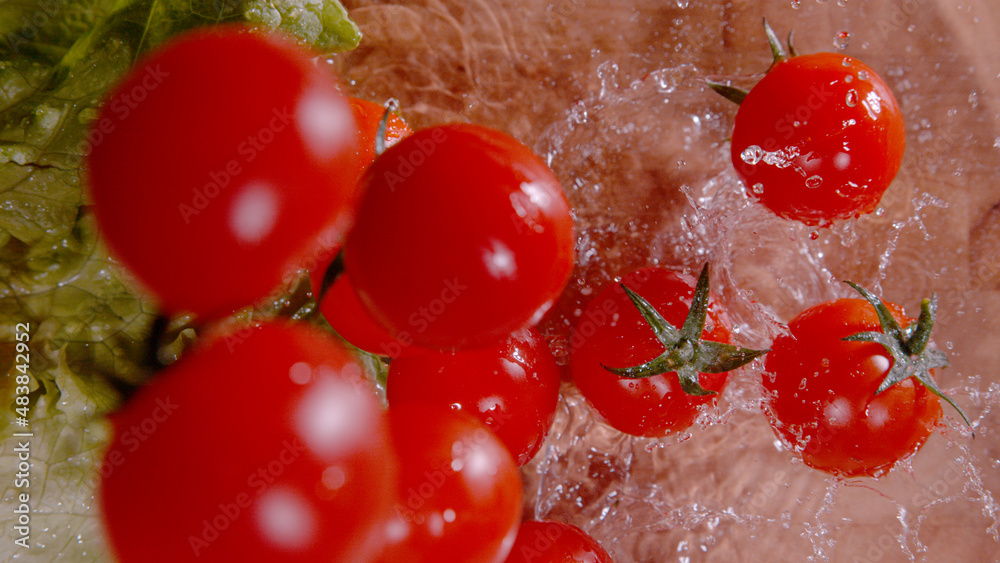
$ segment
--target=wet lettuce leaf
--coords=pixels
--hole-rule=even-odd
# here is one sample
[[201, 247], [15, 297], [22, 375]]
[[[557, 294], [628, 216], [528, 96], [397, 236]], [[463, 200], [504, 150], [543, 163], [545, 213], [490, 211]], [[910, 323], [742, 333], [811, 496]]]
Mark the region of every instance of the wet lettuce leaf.
[[[107, 425], [102, 416], [120, 405], [124, 391], [150, 377], [147, 341], [158, 313], [126, 280], [98, 240], [81, 173], [87, 148], [87, 132], [105, 93], [139, 56], [187, 29], [226, 22], [242, 22], [285, 31], [325, 53], [356, 47], [361, 35], [337, 0], [3, 0], [0, 4], [0, 375], [0, 430], [8, 436], [0, 442], [0, 475], [15, 475], [18, 465], [16, 431], [31, 433], [32, 550], [74, 561], [106, 561], [93, 495]], [[14, 398], [15, 377], [24, 361], [16, 355], [18, 324], [29, 326], [30, 419], [26, 426], [18, 424]], [[160, 351], [175, 355], [195, 336], [182, 318], [167, 326]], [[310, 317], [309, 294], [300, 288], [280, 302], [281, 313]], [[0, 547], [1, 555], [32, 557], [11, 540]], [[5, 529], [14, 509], [14, 494], [0, 501]]]
[[[15, 332], [16, 323], [29, 323], [31, 328], [32, 408], [42, 395], [48, 417], [60, 407], [59, 393], [65, 377], [76, 377], [84, 394], [92, 393], [99, 410], [108, 410], [116, 403], [115, 387], [141, 381], [146, 374], [142, 362], [146, 340], [157, 311], [119, 278], [121, 274], [98, 243], [82, 180], [81, 167], [88, 149], [87, 130], [106, 91], [126, 72], [138, 57], [172, 37], [191, 28], [228, 22], [243, 22], [290, 33], [324, 53], [350, 49], [360, 41], [360, 34], [341, 4], [335, 0], [11, 0], [0, 4], [0, 372], [11, 374], [0, 382], [0, 403], [12, 402]], [[0, 430], [11, 422], [12, 410], [4, 408]]]

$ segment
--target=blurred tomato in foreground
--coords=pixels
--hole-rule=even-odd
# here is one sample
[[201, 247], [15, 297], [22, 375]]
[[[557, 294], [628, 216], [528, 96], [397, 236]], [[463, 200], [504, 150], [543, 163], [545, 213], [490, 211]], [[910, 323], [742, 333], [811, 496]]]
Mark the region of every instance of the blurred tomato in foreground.
[[167, 313], [191, 312], [207, 319], [223, 316], [265, 297], [303, 265], [319, 245], [337, 248], [353, 214], [360, 151], [351, 107], [328, 72], [311, 61], [316, 56], [287, 39], [224, 25], [184, 35], [139, 61], [106, 99], [88, 137], [90, 149], [87, 165], [90, 193], [103, 241]]
[[101, 467], [100, 497], [106, 531], [115, 553], [122, 562], [233, 561], [367, 561], [380, 549], [375, 532], [386, 517], [394, 496], [397, 474], [384, 412], [350, 352], [332, 338], [310, 327], [274, 323], [212, 339], [173, 364], [137, 393], [114, 419], [114, 436]]

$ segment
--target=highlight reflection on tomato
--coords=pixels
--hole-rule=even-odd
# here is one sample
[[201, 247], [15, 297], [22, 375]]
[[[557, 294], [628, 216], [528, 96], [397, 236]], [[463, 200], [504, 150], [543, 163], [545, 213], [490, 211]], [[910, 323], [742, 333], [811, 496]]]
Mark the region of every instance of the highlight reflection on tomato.
[[[397, 473], [385, 416], [352, 353], [330, 336], [305, 325], [270, 323], [241, 332], [217, 336], [189, 352], [138, 392], [113, 419], [115, 433], [101, 467], [100, 497], [106, 530], [115, 554], [121, 562], [232, 561], [328, 561], [372, 557], [378, 549], [378, 528], [390, 510]], [[164, 460], [184, 460], [182, 467]]]

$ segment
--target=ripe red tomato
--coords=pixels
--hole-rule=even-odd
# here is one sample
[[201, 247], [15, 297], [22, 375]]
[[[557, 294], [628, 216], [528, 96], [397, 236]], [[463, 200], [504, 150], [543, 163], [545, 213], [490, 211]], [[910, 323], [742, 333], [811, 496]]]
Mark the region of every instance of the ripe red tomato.
[[[348, 98], [355, 121], [358, 138], [356, 145], [355, 158], [351, 161], [358, 165], [355, 178], [359, 180], [364, 170], [375, 160], [376, 139], [378, 128], [386, 110], [384, 106], [368, 100], [353, 97]], [[390, 147], [406, 136], [412, 134], [412, 130], [407, 122], [398, 113], [390, 112], [386, 125], [384, 140], [385, 148]]]
[[210, 340], [171, 366], [135, 395], [114, 418], [114, 436], [101, 467], [100, 496], [105, 527], [118, 559], [123, 562], [230, 561], [297, 561], [370, 560], [378, 550], [381, 526], [393, 502], [397, 473], [385, 414], [352, 354], [328, 335], [303, 325], [268, 324]]
[[[897, 362], [884, 346], [873, 342], [846, 341], [842, 339], [858, 333], [880, 330], [880, 319], [872, 304], [862, 299], [839, 299], [812, 306], [789, 322], [788, 333], [776, 338], [766, 358], [763, 385], [766, 392], [764, 411], [777, 435], [811, 467], [842, 476], [880, 475], [886, 472], [899, 460], [913, 454], [922, 446], [937, 424], [942, 414], [939, 400], [926, 386], [911, 378], [905, 379], [880, 393], [875, 394]], [[897, 304], [886, 303], [887, 310], [904, 330], [913, 322]]]
[[555, 521], [530, 521], [522, 523], [513, 547], [505, 563], [613, 563], [612, 558], [597, 541], [580, 529], [569, 524]]
[[[606, 367], [622, 368], [642, 364], [664, 355], [665, 348], [651, 326], [618, 283], [603, 290], [590, 302], [575, 329], [570, 364], [573, 380], [584, 396], [606, 422], [620, 431], [639, 436], [662, 436], [667, 433], [682, 431], [691, 425], [703, 407], [714, 404], [717, 395], [691, 395], [683, 389], [678, 374], [673, 371], [636, 379], [618, 376]], [[696, 285], [695, 279], [689, 275], [661, 268], [651, 267], [634, 271], [623, 278], [622, 283], [644, 299], [674, 327], [686, 324]], [[706, 322], [696, 326], [694, 337], [726, 345], [730, 340], [730, 321], [726, 312], [707, 292], [707, 270], [701, 274], [705, 279], [705, 297], [708, 301]], [[704, 390], [721, 393], [726, 384], [729, 372], [723, 371], [718, 373], [698, 373], [695, 378]], [[744, 358], [748, 361], [762, 352], [755, 351]]]
[[[380, 356], [397, 357], [413, 343], [401, 342], [389, 335], [387, 331], [375, 323], [360, 302], [346, 273], [341, 272], [331, 286], [324, 287], [327, 271], [337, 257], [338, 248], [330, 248], [325, 254], [317, 256], [316, 264], [309, 268], [309, 272], [312, 291], [317, 300], [320, 311], [336, 332], [352, 344], [365, 351]], [[357, 127], [358, 139], [355, 162], [358, 166], [356, 177], [359, 181], [364, 171], [376, 158], [375, 147], [377, 132], [386, 108], [378, 104], [358, 98], [349, 98]], [[390, 147], [413, 132], [407, 123], [397, 113], [390, 113], [384, 135], [385, 148]]]
[[522, 506], [522, 485], [519, 473], [507, 449], [486, 427], [469, 414], [424, 404], [409, 403], [391, 406], [389, 411], [392, 436], [401, 467], [399, 497], [394, 516], [387, 521], [384, 529], [388, 546], [380, 560], [388, 563], [403, 563], [457, 561], [471, 563], [501, 563], [514, 541], [520, 521]]
[[421, 130], [397, 143], [380, 156], [364, 175], [364, 194], [355, 228], [349, 234], [344, 250], [345, 265], [359, 296], [375, 320], [399, 339], [404, 335], [418, 345], [442, 349], [478, 347], [498, 342], [515, 330], [534, 323], [550, 307], [567, 281], [574, 259], [574, 235], [569, 206], [553, 173], [529, 148], [501, 132], [474, 125], [456, 124]]
[[475, 416], [496, 434], [508, 449], [519, 466], [528, 462], [539, 450], [552, 424], [559, 396], [560, 374], [546, 342], [535, 329], [525, 328], [512, 334], [504, 343], [486, 348], [453, 352], [431, 352], [393, 360], [390, 364], [386, 393], [390, 407], [409, 402], [427, 403], [464, 411]]
[[889, 87], [875, 71], [857, 59], [840, 54], [819, 53], [778, 60], [759, 83], [753, 87], [742, 102], [736, 115], [731, 145], [732, 161], [749, 194], [779, 216], [812, 225], [826, 226], [835, 220], [852, 218], [875, 210], [884, 193], [898, 172], [905, 147], [905, 132], [903, 115]]
[[[324, 293], [319, 304], [320, 311], [331, 326], [340, 336], [353, 345], [366, 352], [383, 357], [396, 358], [408, 353], [423, 353], [428, 351], [414, 346], [410, 340], [393, 338], [387, 330], [376, 324], [356, 294], [348, 274], [344, 271]], [[323, 274], [323, 270], [316, 270], [320, 274], [310, 273], [314, 294], [319, 294], [319, 277]]]
[[140, 61], [108, 97], [93, 125], [87, 169], [94, 209], [104, 241], [168, 314], [189, 311], [206, 318], [222, 316], [266, 296], [301, 265], [319, 243], [338, 246], [352, 215], [358, 166], [355, 128], [349, 105], [330, 74], [312, 63], [313, 55], [283, 38], [226, 26], [184, 36]]

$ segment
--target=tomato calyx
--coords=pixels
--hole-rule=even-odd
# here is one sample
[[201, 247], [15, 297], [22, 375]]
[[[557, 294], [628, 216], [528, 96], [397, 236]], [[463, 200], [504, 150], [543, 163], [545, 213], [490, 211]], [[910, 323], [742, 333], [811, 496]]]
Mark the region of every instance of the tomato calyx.
[[[791, 57], [797, 57], [799, 54], [793, 43], [794, 30], [790, 30], [786, 41], [787, 49], [781, 42], [765, 17], [763, 21], [764, 32], [773, 56], [773, 61], [768, 71], [776, 65]], [[728, 100], [740, 105], [748, 94], [748, 90], [709, 79], [707, 83], [710, 88]]]
[[868, 290], [851, 281], [844, 282], [857, 291], [875, 308], [881, 327], [881, 331], [869, 331], [857, 333], [843, 338], [843, 341], [870, 342], [882, 345], [894, 360], [892, 367], [876, 391], [876, 395], [909, 378], [914, 378], [934, 394], [945, 401], [957, 411], [967, 426], [972, 427], [971, 423], [961, 408], [937, 386], [931, 374], [931, 369], [949, 366], [949, 361], [945, 353], [939, 350], [927, 347], [935, 320], [938, 298], [934, 295], [921, 301], [921, 312], [917, 321], [904, 328], [899, 324], [879, 297]]
[[651, 360], [639, 365], [621, 368], [601, 364], [604, 369], [620, 377], [635, 379], [640, 379], [671, 372], [677, 373], [681, 387], [685, 393], [695, 396], [714, 395], [718, 392], [704, 389], [698, 381], [698, 373], [722, 373], [741, 367], [768, 351], [755, 350], [702, 339], [709, 303], [709, 267], [707, 263], [699, 276], [693, 295], [690, 308], [683, 325], [679, 330], [667, 321], [649, 302], [622, 283], [620, 285], [641, 314], [665, 349], [663, 353]]
[[385, 110], [381, 118], [376, 132], [374, 153], [376, 157], [382, 154], [387, 148], [386, 142], [388, 122], [392, 114], [398, 112], [399, 108], [399, 102], [394, 98], [389, 98], [384, 104]]

